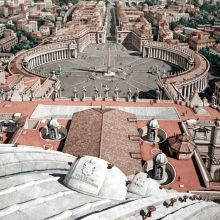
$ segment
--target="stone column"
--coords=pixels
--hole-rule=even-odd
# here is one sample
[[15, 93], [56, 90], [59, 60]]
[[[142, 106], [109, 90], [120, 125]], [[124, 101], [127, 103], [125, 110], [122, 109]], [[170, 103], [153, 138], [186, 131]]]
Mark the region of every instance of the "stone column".
[[186, 85], [186, 97], [189, 97], [189, 85]]

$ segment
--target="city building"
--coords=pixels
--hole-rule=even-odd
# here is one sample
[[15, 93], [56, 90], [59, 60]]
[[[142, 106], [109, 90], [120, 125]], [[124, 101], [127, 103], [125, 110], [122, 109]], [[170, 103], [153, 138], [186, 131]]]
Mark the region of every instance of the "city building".
[[216, 55], [220, 57], [220, 44], [219, 43], [217, 44], [212, 45], [214, 46], [209, 47], [209, 52], [212, 54]]
[[42, 16], [41, 15], [36, 13], [34, 11], [31, 13], [29, 13], [28, 20], [31, 21], [38, 21]]
[[211, 35], [207, 32], [193, 32], [190, 34], [189, 41], [189, 46], [195, 50], [197, 52], [202, 48], [213, 46], [216, 42], [217, 41], [209, 36]]
[[0, 40], [0, 51], [7, 52], [9, 52], [18, 42], [18, 38], [13, 36], [8, 36]]
[[43, 36], [49, 36], [50, 34], [50, 27], [43, 25], [39, 27], [39, 31], [42, 35]]
[[153, 36], [151, 28], [151, 24], [144, 18], [144, 13], [141, 11], [135, 8], [126, 7], [125, 3], [119, 0], [116, 4], [117, 14], [117, 18], [119, 22], [119, 26], [116, 27], [116, 42], [119, 43], [130, 43], [136, 47], [139, 51], [142, 51], [142, 45], [145, 40], [149, 40], [151, 41], [153, 40]]
[[30, 24], [25, 24], [23, 28], [24, 31], [28, 33], [32, 32], [32, 25]]
[[52, 0], [44, 0], [44, 1], [46, 8], [53, 6], [52, 5]]
[[37, 11], [40, 11], [44, 9], [45, 7], [46, 9], [46, 4], [43, 2], [35, 2], [37, 3], [33, 3], [35, 4], [33, 5], [37, 7]]
[[29, 24], [32, 25], [32, 31], [38, 31], [38, 25], [37, 21], [29, 21]]
[[213, 34], [213, 38], [218, 39], [216, 40], [220, 40], [220, 31], [214, 31]]
[[0, 9], [0, 13], [4, 15], [6, 17], [8, 17], [9, 13], [8, 11], [8, 7], [1, 6]]
[[17, 30], [24, 30], [24, 26], [29, 23], [28, 22], [26, 19], [20, 19], [18, 20], [16, 26], [17, 24]]
[[[196, 144], [197, 150], [202, 159], [204, 163], [206, 168], [206, 173], [207, 171], [210, 175], [213, 182], [218, 181], [220, 180], [220, 160], [219, 162], [220, 154], [220, 141], [219, 137], [220, 133], [219, 121], [217, 120], [187, 120], [184, 124], [186, 127], [187, 134], [189, 134], [193, 138], [193, 142]], [[218, 86], [218, 83], [214, 84]], [[213, 184], [211, 182], [211, 180], [209, 184]]]
[[218, 106], [220, 106], [220, 81], [216, 82], [215, 83], [215, 87], [214, 94], [216, 98], [216, 103], [214, 103]]
[[15, 32], [11, 29], [6, 29], [5, 27], [4, 32], [4, 37], [14, 36], [15, 34]]
[[189, 17], [189, 13], [181, 12], [177, 12], [172, 10], [166, 9], [160, 9], [155, 8], [151, 9], [143, 9], [144, 15], [147, 20], [153, 25], [155, 26], [159, 26], [159, 20], [161, 19], [165, 20], [169, 23], [178, 21], [182, 18], [188, 20], [190, 16]]
[[5, 24], [0, 24], [0, 37], [3, 37], [4, 36]]
[[17, 15], [18, 14], [20, 10], [20, 6], [18, 5], [14, 5], [13, 3], [9, 5], [11, 6], [8, 7], [8, 14], [13, 15]]
[[161, 29], [159, 30], [158, 31], [158, 41], [164, 42], [168, 40], [172, 40], [173, 38], [173, 32], [169, 29]]
[[72, 21], [67, 22], [64, 27], [56, 32], [48, 38], [48, 41], [59, 41], [74, 40], [78, 42], [78, 52], [82, 51], [83, 49], [91, 43], [95, 43], [100, 44], [105, 43], [106, 35], [106, 27], [104, 27], [105, 11], [105, 4], [103, 1], [97, 2], [89, 2], [81, 1], [77, 6], [72, 15]]

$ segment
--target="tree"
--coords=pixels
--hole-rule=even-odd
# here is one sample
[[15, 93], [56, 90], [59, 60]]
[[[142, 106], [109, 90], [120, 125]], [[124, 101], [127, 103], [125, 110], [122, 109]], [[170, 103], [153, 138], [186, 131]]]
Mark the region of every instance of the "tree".
[[10, 30], [16, 31], [16, 29], [15, 25], [11, 24], [5, 23], [5, 27], [8, 29], [12, 29]]
[[28, 40], [25, 40], [20, 42], [12, 49], [11, 50], [12, 53], [16, 53], [23, 49], [27, 49], [26, 50], [30, 49], [34, 46], [33, 42], [32, 42]]

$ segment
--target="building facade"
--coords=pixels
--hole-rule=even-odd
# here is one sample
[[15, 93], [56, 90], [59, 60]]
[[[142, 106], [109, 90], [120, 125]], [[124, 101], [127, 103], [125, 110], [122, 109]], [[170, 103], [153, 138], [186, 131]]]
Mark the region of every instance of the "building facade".
[[0, 50], [3, 51], [9, 52], [18, 42], [18, 38], [13, 36], [9, 36], [7, 37], [6, 37], [0, 40]]
[[189, 46], [195, 50], [197, 52], [202, 48], [213, 46], [216, 42], [217, 41], [209, 36], [211, 35], [207, 32], [192, 32], [189, 38]]
[[153, 36], [152, 32], [151, 25], [144, 17], [144, 13], [136, 8], [126, 7], [125, 3], [121, 1], [119, 1], [115, 4], [117, 4], [117, 18], [119, 22], [119, 26], [116, 27], [116, 43], [130, 43], [134, 45], [139, 51], [142, 51], [142, 46], [144, 41], [147, 40], [153, 41]]
[[218, 106], [220, 106], [220, 81], [216, 82], [215, 83], [215, 89], [214, 94], [216, 99], [216, 103], [214, 103]]

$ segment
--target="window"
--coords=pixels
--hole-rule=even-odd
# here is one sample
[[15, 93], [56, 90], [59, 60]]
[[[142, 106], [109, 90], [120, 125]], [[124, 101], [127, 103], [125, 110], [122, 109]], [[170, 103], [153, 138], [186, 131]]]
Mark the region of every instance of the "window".
[[203, 127], [198, 128], [194, 129], [194, 139], [206, 140], [207, 138], [207, 133], [210, 132], [210, 129]]
[[155, 131], [153, 130], [151, 130], [150, 135], [150, 140], [153, 141], [155, 140]]
[[162, 167], [158, 167], [157, 169], [156, 176], [158, 179], [162, 179], [162, 171], [163, 173]]

